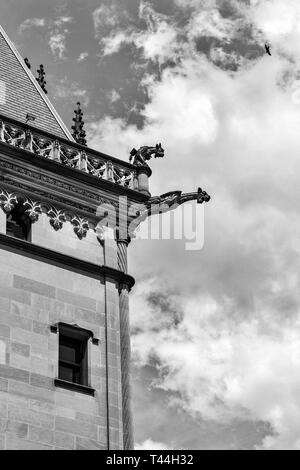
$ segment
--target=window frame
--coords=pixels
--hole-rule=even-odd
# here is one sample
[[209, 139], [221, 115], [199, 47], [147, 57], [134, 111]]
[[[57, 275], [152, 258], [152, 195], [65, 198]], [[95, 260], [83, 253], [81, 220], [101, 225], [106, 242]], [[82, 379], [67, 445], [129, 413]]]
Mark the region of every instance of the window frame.
[[[65, 388], [71, 390], [80, 392], [91, 395], [95, 395], [95, 390], [89, 384], [89, 370], [88, 366], [89, 352], [89, 341], [91, 337], [93, 344], [98, 344], [98, 340], [94, 338], [93, 333], [89, 330], [84, 329], [76, 325], [71, 325], [61, 322], [51, 327], [51, 331], [59, 334], [58, 345], [58, 376], [54, 381], [55, 386]], [[68, 361], [61, 358], [61, 352], [60, 348], [61, 344], [61, 338], [76, 342], [85, 350], [81, 352], [82, 356], [80, 364], [74, 363], [72, 361]], [[72, 367], [80, 367], [80, 383], [73, 381], [69, 381], [61, 378], [60, 369], [60, 363], [68, 363]], [[76, 346], [74, 349], [76, 355]]]

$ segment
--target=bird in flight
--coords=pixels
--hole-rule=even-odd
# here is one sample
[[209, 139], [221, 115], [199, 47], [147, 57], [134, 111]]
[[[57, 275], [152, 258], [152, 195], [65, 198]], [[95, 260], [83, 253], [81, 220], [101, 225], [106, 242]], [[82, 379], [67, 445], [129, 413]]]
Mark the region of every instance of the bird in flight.
[[266, 53], [270, 56], [272, 55], [270, 49], [270, 45], [266, 43], [265, 46]]

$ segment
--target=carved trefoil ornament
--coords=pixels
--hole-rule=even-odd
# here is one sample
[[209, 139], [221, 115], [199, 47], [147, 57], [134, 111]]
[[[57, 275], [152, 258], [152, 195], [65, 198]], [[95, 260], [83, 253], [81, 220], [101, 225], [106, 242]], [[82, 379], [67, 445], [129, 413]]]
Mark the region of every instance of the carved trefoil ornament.
[[8, 191], [2, 190], [1, 189], [0, 196], [0, 205], [3, 210], [6, 214], [9, 214], [11, 212], [18, 202], [17, 196], [14, 194], [6, 192]]
[[89, 229], [89, 222], [85, 219], [82, 218], [78, 216], [74, 216], [71, 220], [71, 223], [74, 227], [74, 231], [79, 239], [81, 240], [82, 238], [86, 237], [87, 233]]
[[35, 202], [28, 199], [24, 202], [24, 206], [29, 208], [24, 211], [28, 214], [28, 215], [30, 219], [33, 223], [37, 221], [39, 217], [39, 216], [42, 212], [41, 203], [39, 202]]
[[47, 213], [48, 216], [50, 220], [50, 224], [54, 229], [56, 231], [62, 229], [63, 225], [66, 221], [66, 216], [63, 210], [58, 210], [55, 208], [51, 208]]

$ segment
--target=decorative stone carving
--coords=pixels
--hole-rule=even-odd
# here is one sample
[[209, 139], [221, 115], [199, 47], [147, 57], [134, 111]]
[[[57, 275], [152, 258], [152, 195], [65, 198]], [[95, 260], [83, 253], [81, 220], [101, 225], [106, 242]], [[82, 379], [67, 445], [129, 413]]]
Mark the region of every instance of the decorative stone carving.
[[[52, 139], [21, 125], [12, 124], [6, 120], [0, 122], [0, 141], [5, 144], [31, 152], [37, 156], [53, 160], [71, 168], [79, 170], [96, 177], [102, 179], [136, 190], [137, 188], [133, 170], [120, 163], [112, 163], [112, 161], [90, 153], [87, 148], [86, 152], [72, 146], [72, 143], [68, 144], [63, 144], [55, 138]], [[163, 156], [163, 149], [159, 145], [156, 147], [142, 147], [143, 150], [136, 151], [138, 155], [135, 158], [136, 164], [142, 165], [141, 161], [149, 160], [154, 152], [156, 157]]]
[[33, 223], [37, 221], [39, 217], [40, 214], [42, 213], [41, 204], [40, 202], [35, 202], [28, 199], [24, 202], [24, 206], [28, 206], [29, 208], [24, 211], [28, 214], [28, 215], [30, 219]]
[[159, 213], [174, 209], [178, 206], [183, 204], [189, 201], [196, 200], [199, 205], [205, 202], [209, 202], [211, 198], [207, 193], [200, 188], [199, 187], [197, 192], [189, 193], [182, 193], [182, 191], [174, 191], [166, 193], [160, 196], [152, 197], [148, 200], [146, 204], [148, 211], [148, 215], [152, 215], [153, 211], [151, 210], [156, 207], [158, 208], [158, 212], [154, 211], [154, 213]]
[[80, 240], [86, 236], [89, 229], [89, 222], [85, 219], [82, 218], [78, 216], [74, 216], [71, 220], [71, 223], [74, 227], [74, 231]]
[[47, 213], [47, 214], [50, 219], [50, 224], [54, 229], [56, 231], [62, 229], [63, 225], [66, 221], [66, 216], [63, 210], [59, 210], [55, 208], [51, 208]]
[[74, 110], [75, 117], [73, 119], [74, 124], [71, 127], [73, 131], [72, 135], [75, 140], [82, 145], [87, 146], [86, 133], [84, 129], [83, 113], [80, 106], [81, 106], [80, 102], [77, 102], [77, 109]]
[[[14, 164], [4, 161], [0, 159], [0, 167], [6, 168], [35, 179], [45, 183], [50, 184], [55, 186], [80, 195], [92, 200], [98, 205], [101, 204], [108, 203], [117, 207], [117, 203], [113, 201], [100, 197], [95, 193], [68, 183], [61, 181], [58, 179], [44, 175], [35, 171], [29, 170]], [[0, 174], [0, 181], [7, 182], [12, 185], [25, 191], [35, 192], [39, 196], [46, 197], [60, 204], [64, 204], [90, 213], [91, 214], [95, 214], [95, 209], [82, 203], [76, 203], [71, 199], [64, 198], [61, 196], [56, 196], [50, 191], [43, 191], [18, 182], [8, 176], [5, 176], [5, 180]]]
[[9, 214], [18, 202], [17, 196], [15, 194], [9, 193], [8, 192], [4, 190], [0, 190], [0, 205], [3, 211], [7, 214]]
[[47, 82], [45, 80], [45, 75], [44, 66], [41, 64], [39, 69], [37, 70], [38, 76], [36, 79], [40, 86], [46, 95], [48, 93], [46, 89], [46, 86]]
[[160, 142], [159, 144], [158, 144], [154, 147], [144, 146], [137, 150], [134, 147], [130, 153], [129, 161], [131, 162], [133, 159], [133, 165], [138, 166], [142, 166], [147, 165], [147, 161], [149, 161], [154, 155], [154, 158], [160, 158], [164, 157], [164, 150], [162, 147]]

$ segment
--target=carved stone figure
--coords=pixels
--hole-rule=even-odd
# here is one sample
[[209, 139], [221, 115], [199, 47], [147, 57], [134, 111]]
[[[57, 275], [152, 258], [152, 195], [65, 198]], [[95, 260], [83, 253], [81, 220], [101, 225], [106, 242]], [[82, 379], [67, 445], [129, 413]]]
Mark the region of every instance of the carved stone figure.
[[211, 198], [207, 193], [200, 188], [199, 187], [197, 192], [189, 193], [182, 193], [182, 191], [174, 191], [166, 193], [160, 196], [152, 197], [148, 200], [147, 205], [148, 215], [152, 215], [155, 213], [159, 213], [166, 212], [172, 210], [188, 201], [196, 200], [199, 205], [205, 202], [209, 202]]
[[147, 165], [147, 161], [149, 161], [154, 155], [154, 158], [160, 158], [164, 157], [164, 150], [162, 147], [161, 142], [154, 147], [144, 146], [137, 150], [134, 147], [130, 153], [129, 161], [133, 163], [133, 165], [138, 166], [140, 166]]

